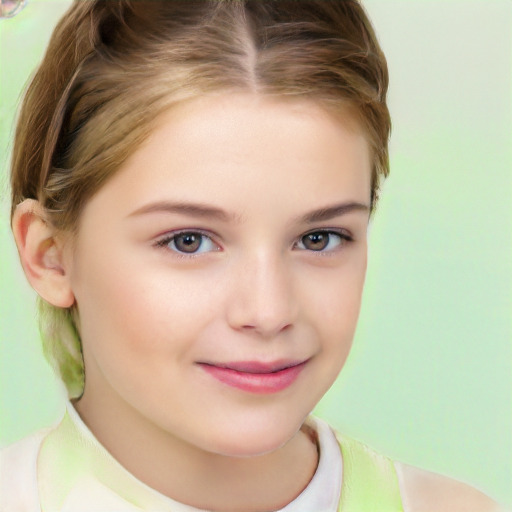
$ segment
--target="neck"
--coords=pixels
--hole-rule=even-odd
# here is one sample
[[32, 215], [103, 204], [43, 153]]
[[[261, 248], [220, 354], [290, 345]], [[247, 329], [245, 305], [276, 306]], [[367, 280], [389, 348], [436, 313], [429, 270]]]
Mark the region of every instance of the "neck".
[[275, 450], [261, 455], [245, 457], [234, 457], [206, 451], [175, 436], [154, 424], [123, 400], [111, 400], [107, 392], [100, 397], [87, 393], [74, 405], [85, 423], [99, 441], [119, 463], [139, 480], [162, 494], [182, 503], [201, 509], [216, 511], [260, 512], [280, 509], [295, 499], [309, 483], [316, 469], [318, 461], [317, 447], [305, 428], [298, 431], [287, 443]]

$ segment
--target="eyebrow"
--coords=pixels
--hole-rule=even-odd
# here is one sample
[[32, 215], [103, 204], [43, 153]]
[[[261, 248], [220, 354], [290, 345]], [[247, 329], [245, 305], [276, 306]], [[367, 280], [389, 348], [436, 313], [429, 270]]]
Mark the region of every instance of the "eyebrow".
[[[143, 206], [128, 215], [129, 217], [152, 213], [164, 213], [188, 215], [199, 218], [205, 218], [218, 220], [224, 222], [240, 222], [241, 217], [217, 207], [201, 203], [177, 202], [160, 201]], [[322, 208], [313, 210], [296, 218], [294, 222], [303, 223], [311, 223], [328, 220], [353, 212], [359, 212], [369, 213], [370, 209], [369, 205], [357, 202], [345, 202]]]
[[213, 206], [200, 203], [178, 202], [159, 201], [154, 203], [149, 204], [142, 207], [129, 214], [129, 217], [151, 213], [164, 213], [188, 215], [193, 217], [214, 219], [225, 222], [234, 221], [238, 219], [238, 216], [229, 213], [219, 208]]
[[363, 212], [369, 214], [371, 208], [367, 204], [356, 202], [346, 202], [311, 211], [298, 218], [297, 220], [302, 223], [310, 223], [329, 220], [339, 216], [354, 212]]

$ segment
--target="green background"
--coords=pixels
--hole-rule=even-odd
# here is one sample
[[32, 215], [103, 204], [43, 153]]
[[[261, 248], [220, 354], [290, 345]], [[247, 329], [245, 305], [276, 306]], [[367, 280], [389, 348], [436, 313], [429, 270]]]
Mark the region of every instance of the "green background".
[[[366, 0], [366, 6], [388, 58], [390, 71], [390, 105], [394, 125], [391, 146], [391, 175], [384, 187], [381, 201], [371, 227], [369, 272], [362, 313], [353, 351], [340, 378], [317, 408], [317, 413], [348, 434], [358, 438], [397, 459], [449, 475], [474, 485], [512, 508], [512, 12], [511, 0]], [[0, 443], [5, 444], [57, 419], [63, 408], [63, 391], [42, 358], [35, 320], [35, 297], [23, 277], [9, 227], [7, 173], [15, 113], [20, 91], [40, 58], [56, 20], [69, 4], [68, 0], [29, 0], [28, 6], [15, 18], [0, 21], [0, 157], [2, 193], [0, 204]]]

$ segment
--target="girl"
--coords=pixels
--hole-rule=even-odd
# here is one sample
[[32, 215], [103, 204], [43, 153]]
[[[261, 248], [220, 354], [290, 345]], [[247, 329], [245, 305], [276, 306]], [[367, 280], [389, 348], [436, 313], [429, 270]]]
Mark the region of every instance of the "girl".
[[387, 146], [390, 124], [386, 102], [387, 66], [369, 22], [357, 1], [181, 1], [76, 2], [57, 27], [45, 58], [26, 95], [17, 129], [12, 168], [12, 224], [25, 274], [40, 296], [42, 330], [47, 354], [64, 381], [72, 400], [60, 425], [26, 439], [4, 451], [1, 494], [5, 510], [98, 510], [341, 511], [497, 510], [495, 503], [467, 486], [392, 461], [347, 438], [335, 435], [328, 426], [308, 414], [333, 382], [348, 356], [358, 314], [366, 266], [366, 227], [377, 200], [380, 178], [388, 173]]

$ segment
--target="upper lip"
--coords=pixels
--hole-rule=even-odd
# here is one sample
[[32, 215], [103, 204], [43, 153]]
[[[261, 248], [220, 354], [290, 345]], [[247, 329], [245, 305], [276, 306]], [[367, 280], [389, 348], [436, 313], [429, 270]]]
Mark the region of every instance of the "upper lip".
[[199, 364], [203, 364], [232, 370], [245, 373], [262, 374], [275, 373], [304, 363], [308, 360], [301, 359], [303, 360], [279, 360], [270, 362], [250, 361], [240, 361], [221, 363], [210, 363], [204, 362]]

